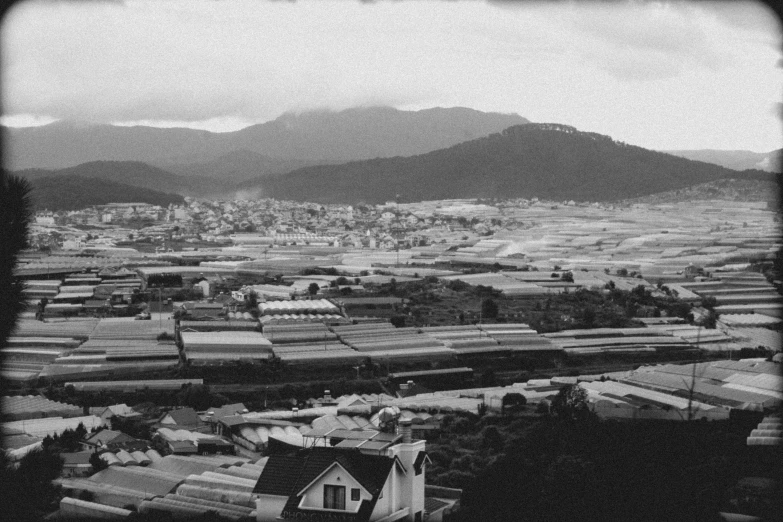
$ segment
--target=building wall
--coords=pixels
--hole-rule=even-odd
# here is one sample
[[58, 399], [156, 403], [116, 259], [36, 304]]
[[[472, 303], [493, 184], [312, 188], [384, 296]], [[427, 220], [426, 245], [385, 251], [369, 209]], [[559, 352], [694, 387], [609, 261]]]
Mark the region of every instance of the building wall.
[[256, 502], [257, 522], [269, 522], [276, 521], [284, 508], [288, 498], [287, 496], [267, 495], [258, 495]]
[[[331, 467], [331, 469], [310, 486], [303, 497], [300, 507], [305, 508], [323, 509], [324, 489], [324, 485], [332, 485], [345, 487], [345, 511], [352, 512], [357, 512], [360, 506], [362, 500], [371, 500], [371, 495], [365, 491], [359, 483], [339, 465]], [[358, 501], [351, 501], [351, 489], [360, 488], [360, 497]]]
[[64, 466], [62, 472], [62, 477], [80, 477], [89, 476], [92, 472], [92, 464], [80, 464], [82, 465], [67, 466], [69, 465]]
[[376, 520], [386, 516], [392, 513], [398, 509], [399, 502], [395, 487], [399, 489], [399, 472], [395, 465], [392, 470], [384, 486], [381, 494], [377, 502], [371, 515], [370, 520]]
[[417, 441], [410, 443], [403, 443], [395, 445], [388, 449], [388, 456], [392, 457], [397, 456], [408, 473], [403, 474], [397, 471], [395, 475], [396, 483], [393, 488], [396, 501], [393, 512], [406, 507], [410, 507], [410, 520], [413, 520], [415, 513], [422, 512], [422, 520], [424, 509], [425, 473], [424, 468], [419, 475], [415, 475], [414, 463], [419, 452], [425, 451], [426, 441]]

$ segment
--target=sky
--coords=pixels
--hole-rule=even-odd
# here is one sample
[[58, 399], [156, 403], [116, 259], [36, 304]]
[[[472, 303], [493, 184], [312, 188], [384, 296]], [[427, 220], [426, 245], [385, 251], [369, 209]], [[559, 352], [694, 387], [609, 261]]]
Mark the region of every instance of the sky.
[[348, 0], [249, 1], [187, 0], [31, 0], [13, 5], [0, 24], [0, 123], [11, 126], [39, 125], [62, 119], [129, 125], [179, 126], [225, 132], [274, 119], [286, 112], [383, 105], [405, 110], [460, 106], [485, 111], [519, 114], [535, 122], [557, 122], [651, 149], [710, 149], [768, 151], [783, 147], [781, 27], [776, 17], [762, 4], [750, 2], [547, 2], [408, 0], [364, 2]]

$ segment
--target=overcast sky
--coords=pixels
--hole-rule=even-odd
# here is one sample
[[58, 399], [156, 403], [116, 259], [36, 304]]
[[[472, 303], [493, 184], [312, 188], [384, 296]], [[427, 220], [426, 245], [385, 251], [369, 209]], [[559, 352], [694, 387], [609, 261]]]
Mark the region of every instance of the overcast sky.
[[516, 113], [537, 122], [558, 122], [652, 149], [746, 149], [761, 152], [783, 147], [780, 118], [781, 84], [781, 34], [777, 19], [760, 4], [664, 2], [552, 3], [418, 0], [373, 2], [313, 0], [286, 1], [142, 0], [110, 1], [24, 1], [11, 9], [0, 28], [0, 71], [4, 124], [20, 126], [62, 119], [188, 127], [227, 131], [274, 119], [284, 112], [383, 105], [404, 109], [462, 106], [485, 111]]

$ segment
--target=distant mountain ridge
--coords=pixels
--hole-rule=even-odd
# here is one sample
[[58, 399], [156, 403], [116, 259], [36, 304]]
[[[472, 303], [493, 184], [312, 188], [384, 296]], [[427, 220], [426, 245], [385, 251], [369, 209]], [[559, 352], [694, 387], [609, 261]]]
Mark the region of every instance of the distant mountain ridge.
[[586, 132], [565, 125], [532, 123], [510, 127], [498, 133], [421, 155], [350, 162], [345, 164], [308, 167], [280, 176], [272, 176], [241, 184], [242, 188], [258, 188], [266, 197], [327, 203], [378, 203], [394, 199], [398, 193], [404, 201], [458, 198], [491, 198], [536, 197], [555, 200], [612, 201], [672, 190], [727, 177], [733, 177], [741, 173], [711, 164], [686, 159], [618, 142], [607, 136]]
[[178, 163], [193, 164], [206, 163], [236, 151], [243, 150], [275, 158], [314, 162], [341, 162], [379, 157], [408, 156], [428, 152], [500, 131], [508, 126], [529, 122], [517, 114], [487, 113], [465, 108], [436, 108], [417, 111], [402, 111], [387, 107], [369, 107], [344, 110], [339, 112], [318, 111], [283, 115], [272, 121], [231, 132], [219, 133], [181, 128], [127, 127], [98, 124], [59, 122], [39, 127], [23, 128], [4, 128], [4, 167], [14, 170], [33, 168], [57, 169], [70, 167], [93, 161], [141, 161], [157, 165]]
[[135, 202], [142, 202], [166, 207], [170, 204], [181, 204], [185, 201], [182, 196], [95, 178], [89, 178], [76, 175], [64, 176], [36, 177], [30, 181], [32, 188], [31, 196], [36, 210], [48, 209], [52, 211], [65, 210], [79, 210], [91, 206], [112, 203]]
[[179, 163], [157, 163], [158, 167], [186, 178], [192, 178], [196, 177], [217, 179], [232, 182], [237, 182], [261, 176], [286, 173], [303, 167], [326, 163], [327, 161], [322, 162], [290, 159], [289, 160], [276, 158], [242, 149], [233, 151], [207, 162]]
[[673, 155], [693, 160], [711, 163], [735, 170], [739, 170], [756, 169], [771, 172], [780, 172], [780, 157], [783, 149], [776, 150], [764, 153], [755, 152], [744, 150], [720, 150], [705, 149], [701, 150], [678, 150], [660, 151]]
[[216, 179], [204, 177], [186, 177], [175, 174], [138, 161], [95, 161], [68, 168], [55, 170], [37, 169], [26, 169], [12, 173], [32, 181], [44, 179], [66, 178], [73, 177], [90, 178], [168, 193], [198, 196], [220, 194], [225, 188], [225, 184]]

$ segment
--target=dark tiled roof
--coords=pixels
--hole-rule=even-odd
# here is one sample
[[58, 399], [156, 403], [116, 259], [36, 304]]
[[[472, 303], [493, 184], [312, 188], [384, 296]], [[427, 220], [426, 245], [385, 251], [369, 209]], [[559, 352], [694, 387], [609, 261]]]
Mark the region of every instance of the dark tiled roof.
[[215, 408], [211, 408], [212, 416], [216, 419], [220, 418], [234, 415], [248, 410], [243, 403], [237, 403]]
[[229, 427], [234, 426], [240, 425], [247, 424], [247, 421], [240, 415], [231, 415], [227, 416], [220, 416], [219, 421]]
[[254, 493], [284, 496], [290, 496], [294, 491], [295, 486], [304, 465], [305, 459], [299, 457], [283, 455], [271, 455], [268, 460], [254, 490]]
[[425, 500], [425, 504], [424, 508], [426, 513], [431, 514], [448, 505], [448, 503], [434, 498], [427, 497]]
[[171, 450], [175, 453], [196, 453], [197, 449], [193, 442], [189, 441], [170, 441], [168, 443]]
[[121, 431], [107, 430], [105, 429], [91, 435], [85, 439], [86, 442], [98, 444], [104, 444], [109, 442], [123, 434]]
[[425, 461], [432, 463], [428, 456], [428, 454], [424, 451], [420, 451], [417, 455], [413, 465], [415, 471], [418, 473], [421, 471], [421, 468]]
[[301, 499], [297, 494], [336, 462], [341, 466], [373, 496], [372, 500], [363, 502], [356, 516], [357, 520], [368, 519], [382, 490], [396, 459], [384, 456], [367, 455], [355, 450], [340, 450], [332, 448], [316, 448], [301, 452], [298, 456], [275, 455], [270, 456], [253, 493], [276, 495], [289, 497], [284, 511], [293, 512], [298, 511], [298, 505]]
[[[177, 425], [198, 425], [202, 423], [196, 412], [191, 408], [182, 408], [180, 409], [172, 410], [167, 413], [170, 415]], [[166, 414], [162, 417], [165, 418]]]
[[72, 452], [70, 453], [61, 453], [60, 455], [63, 459], [63, 465], [70, 465], [89, 464], [92, 452]]

